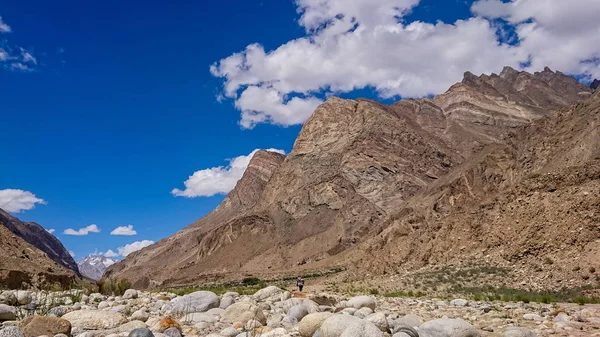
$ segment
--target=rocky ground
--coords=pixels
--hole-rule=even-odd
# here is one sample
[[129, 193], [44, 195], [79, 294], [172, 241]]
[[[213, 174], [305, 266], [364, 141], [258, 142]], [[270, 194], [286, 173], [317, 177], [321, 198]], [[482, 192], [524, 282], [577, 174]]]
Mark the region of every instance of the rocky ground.
[[81, 291], [59, 292], [0, 291], [0, 337], [46, 336], [51, 337], [102, 337], [179, 337], [183, 336], [240, 337], [260, 336], [345, 337], [359, 336], [366, 337], [465, 337], [488, 336], [521, 337], [544, 336], [600, 336], [600, 305], [554, 304], [533, 304], [483, 301], [394, 298], [365, 295], [346, 297], [331, 293], [293, 293], [274, 286], [270, 286], [250, 295], [228, 292], [220, 296], [208, 291], [200, 291], [181, 296], [166, 292], [146, 292], [128, 289], [123, 296], [107, 296], [96, 293], [85, 296]]

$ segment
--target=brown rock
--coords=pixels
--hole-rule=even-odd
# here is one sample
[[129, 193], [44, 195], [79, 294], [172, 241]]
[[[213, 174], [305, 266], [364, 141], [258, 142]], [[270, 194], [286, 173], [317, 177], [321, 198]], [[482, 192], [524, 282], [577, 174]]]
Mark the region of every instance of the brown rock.
[[181, 331], [181, 327], [179, 323], [173, 319], [169, 318], [164, 318], [160, 320], [159, 325], [159, 332], [161, 332], [161, 333], [170, 328], [175, 328]]
[[64, 334], [70, 337], [71, 331], [71, 323], [64, 319], [55, 317], [37, 316], [29, 317], [22, 321], [21, 325], [25, 337], [32, 337], [45, 335], [49, 336], [53, 336], [57, 334]]

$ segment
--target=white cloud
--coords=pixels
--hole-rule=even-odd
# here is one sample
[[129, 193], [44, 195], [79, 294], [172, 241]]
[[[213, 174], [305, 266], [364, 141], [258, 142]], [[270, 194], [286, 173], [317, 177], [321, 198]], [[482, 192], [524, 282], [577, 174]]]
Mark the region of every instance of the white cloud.
[[0, 17], [0, 33], [10, 33], [11, 31], [11, 27], [4, 22], [1, 16]]
[[82, 228], [78, 230], [71, 229], [71, 228], [64, 230], [63, 234], [67, 235], [80, 236], [84, 236], [89, 234], [90, 233], [98, 233], [101, 231], [100, 230], [96, 224], [92, 224], [86, 227]]
[[[14, 46], [10, 46], [5, 39], [0, 39], [0, 70], [3, 68], [8, 70], [29, 72], [34, 70], [38, 62], [34, 55], [30, 52], [20, 47]], [[12, 28], [4, 22], [0, 15], [0, 34], [12, 33]]]
[[155, 242], [151, 240], [143, 240], [139, 241], [136, 241], [117, 248], [116, 252], [110, 249], [104, 253], [99, 254], [104, 256], [109, 258], [118, 257], [125, 257], [134, 252], [151, 245]]
[[119, 254], [109, 249], [108, 251], [100, 255], [103, 255], [110, 258], [114, 257], [118, 257], [119, 255]]
[[47, 232], [51, 234], [55, 232], [55, 229], [46, 229]]
[[296, 97], [289, 99], [276, 90], [270, 88], [251, 86], [240, 95], [235, 104], [238, 109], [242, 111], [242, 118], [239, 124], [244, 128], [252, 128], [257, 124], [267, 121], [279, 125], [288, 125], [301, 123], [309, 117], [312, 112], [323, 101], [313, 97], [302, 98]]
[[[259, 44], [251, 44], [243, 50], [219, 61], [211, 66], [211, 74], [224, 79], [223, 95], [235, 101], [235, 107], [241, 111], [240, 125], [247, 128], [259, 123], [290, 125], [303, 123], [324, 95], [346, 92], [371, 86], [384, 98], [399, 96], [416, 97], [440, 93], [462, 78], [464, 72], [482, 73], [499, 72], [505, 65], [517, 67], [531, 59], [530, 71], [542, 70], [545, 65], [565, 72], [600, 77], [600, 22], [596, 15], [600, 10], [600, 0], [515, 0], [507, 4], [497, 0], [481, 0], [472, 5], [473, 17], [451, 23], [404, 22], [404, 17], [420, 0], [296, 0], [300, 18], [298, 22], [308, 32], [305, 37], [292, 40], [268, 52]], [[516, 28], [518, 44], [512, 45], [498, 41], [499, 26], [496, 18], [505, 18]]]
[[125, 226], [121, 226], [114, 229], [110, 234], [113, 235], [132, 236], [137, 234], [132, 225], [129, 225]]
[[38, 198], [31, 192], [18, 189], [5, 189], [0, 191], [0, 208], [8, 212], [18, 213], [23, 211], [30, 210], [34, 208], [36, 204], [47, 204], [43, 199]]
[[137, 241], [118, 248], [118, 251], [119, 255], [125, 257], [132, 253], [150, 245], [154, 244], [154, 241], [148, 240], [143, 240], [141, 241]]
[[[186, 189], [182, 190], [174, 188], [171, 193], [175, 196], [179, 196], [191, 198], [200, 196], [207, 197], [219, 194], [225, 194], [231, 191], [235, 186], [237, 182], [243, 175], [251, 159], [258, 150], [258, 148], [249, 154], [240, 156], [229, 160], [229, 165], [210, 168], [197, 171], [190, 176], [184, 183]], [[285, 151], [276, 149], [267, 149], [267, 151], [275, 152], [285, 154]]]
[[523, 55], [531, 55], [531, 68], [538, 70], [545, 66], [573, 74], [583, 74], [589, 77], [600, 77], [600, 21], [597, 14], [600, 10], [600, 1], [594, 0], [515, 0], [507, 3], [497, 0], [482, 0], [475, 3], [472, 8], [474, 13], [493, 19], [502, 18], [514, 25], [520, 40], [519, 49]]

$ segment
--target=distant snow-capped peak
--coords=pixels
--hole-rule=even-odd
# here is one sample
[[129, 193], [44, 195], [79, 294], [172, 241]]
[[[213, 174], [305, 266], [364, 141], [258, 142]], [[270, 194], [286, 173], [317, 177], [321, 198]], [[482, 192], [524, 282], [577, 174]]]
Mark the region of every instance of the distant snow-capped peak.
[[107, 268], [116, 263], [116, 261], [103, 255], [94, 255], [92, 254], [82, 259], [78, 262], [78, 266], [81, 274], [86, 277], [96, 280], [100, 279]]

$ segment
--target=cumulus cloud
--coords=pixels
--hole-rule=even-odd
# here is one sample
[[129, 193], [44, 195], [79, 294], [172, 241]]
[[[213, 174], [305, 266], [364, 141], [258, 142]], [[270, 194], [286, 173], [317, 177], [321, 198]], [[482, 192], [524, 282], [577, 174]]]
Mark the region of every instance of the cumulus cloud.
[[[0, 37], [0, 70], [3, 68], [8, 70], [29, 72], [34, 70], [38, 62], [35, 56], [31, 52], [24, 49], [24, 48], [8, 44], [7, 40]], [[7, 34], [12, 32], [12, 28], [4, 22], [0, 15], [0, 34]]]
[[47, 232], [51, 234], [55, 232], [55, 229], [46, 229]]
[[519, 49], [521, 53], [530, 57], [531, 65], [528, 67], [538, 71], [545, 66], [573, 74], [581, 74], [589, 78], [600, 77], [600, 22], [597, 15], [600, 11], [600, 2], [595, 0], [573, 0], [569, 1], [553, 0], [515, 0], [511, 2], [505, 2], [498, 0], [479, 0], [471, 7], [474, 14], [491, 19], [502, 19], [507, 21], [514, 27], [519, 38]]
[[154, 244], [154, 241], [148, 240], [143, 240], [141, 241], [137, 241], [118, 248], [118, 252], [121, 256], [125, 257], [134, 252], [151, 245]]
[[114, 257], [118, 257], [119, 255], [119, 254], [110, 249], [108, 251], [102, 254], [103, 255], [110, 258]]
[[[191, 198], [200, 196], [205, 197], [209, 197], [218, 194], [225, 194], [231, 191], [235, 186], [237, 182], [243, 175], [250, 161], [254, 155], [260, 149], [256, 149], [249, 154], [240, 156], [229, 160], [229, 166], [221, 166], [200, 170], [193, 173], [184, 183], [185, 189], [181, 190], [176, 188], [170, 192], [175, 196], [179, 196]], [[267, 149], [267, 151], [275, 152], [285, 154], [285, 151], [277, 149]]]
[[140, 241], [136, 241], [125, 245], [118, 248], [116, 252], [110, 249], [107, 252], [100, 254], [110, 258], [115, 257], [125, 257], [134, 252], [154, 244], [154, 241], [150, 240], [144, 240]]
[[[569, 73], [600, 77], [600, 22], [595, 14], [600, 10], [600, 2], [596, 0], [515, 0], [511, 2], [496, 0], [478, 0], [472, 6], [473, 17], [451, 23], [405, 22], [406, 14], [420, 4], [418, 0], [295, 0], [300, 16], [298, 23], [306, 30], [306, 36], [289, 41], [269, 52], [257, 43], [250, 44], [243, 50], [221, 60], [211, 66], [211, 74], [224, 80], [223, 95], [233, 100], [236, 107], [241, 113], [240, 125], [248, 129], [258, 123], [271, 123], [281, 125], [299, 124], [306, 120], [324, 96], [370, 87], [375, 89], [381, 97], [418, 97], [440, 93], [462, 78], [463, 72], [486, 73], [500, 71], [503, 66], [524, 67], [531, 71], [541, 70], [546, 65]], [[509, 43], [501, 38], [507, 34], [507, 26], [518, 34], [514, 43]]]
[[125, 226], [121, 226], [114, 229], [110, 234], [113, 235], [132, 236], [137, 234], [132, 225], [129, 225]]
[[96, 224], [92, 224], [86, 227], [82, 228], [78, 230], [71, 229], [71, 228], [64, 230], [63, 234], [67, 235], [78, 236], [84, 236], [89, 234], [90, 233], [98, 233], [101, 231], [100, 230]]
[[1, 16], [0, 17], [0, 33], [10, 33], [11, 31], [11, 27], [4, 22]]
[[43, 199], [38, 198], [31, 192], [18, 189], [5, 189], [0, 191], [0, 208], [8, 212], [17, 213], [24, 211], [33, 209], [36, 204], [47, 204]]

